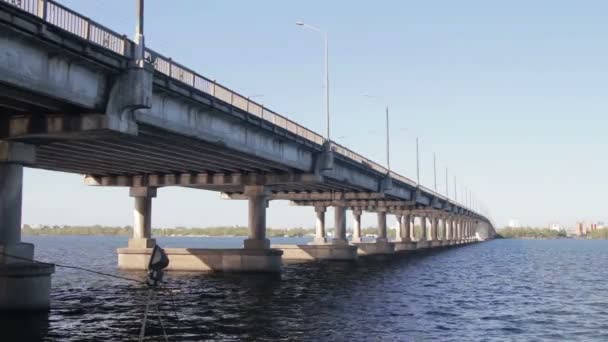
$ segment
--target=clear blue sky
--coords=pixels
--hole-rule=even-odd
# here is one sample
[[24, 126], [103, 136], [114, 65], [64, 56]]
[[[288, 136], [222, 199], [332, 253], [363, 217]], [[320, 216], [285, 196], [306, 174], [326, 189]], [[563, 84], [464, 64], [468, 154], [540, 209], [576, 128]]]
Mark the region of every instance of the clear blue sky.
[[[422, 184], [433, 187], [432, 154], [437, 152], [440, 190], [445, 189], [445, 165], [450, 169], [450, 194], [454, 175], [488, 207], [499, 227], [515, 217], [523, 224], [540, 225], [555, 222], [571, 225], [578, 220], [608, 220], [606, 205], [608, 160], [605, 156], [608, 149], [608, 1], [515, 0], [509, 1], [264, 1], [147, 1], [146, 5], [146, 43], [152, 48], [244, 94], [263, 94], [259, 101], [316, 131], [323, 131], [323, 63], [321, 37], [294, 24], [299, 19], [327, 30], [330, 38], [332, 129], [336, 139], [370, 158], [383, 162], [383, 106], [390, 104], [393, 136], [392, 167], [401, 173], [415, 179], [415, 135], [421, 138]], [[25, 175], [24, 223], [63, 224], [132, 224], [132, 202], [127, 190], [84, 187], [82, 177], [29, 169]], [[154, 226], [198, 226], [246, 224], [245, 202], [220, 200], [217, 193], [185, 189], [162, 189], [154, 203]], [[115, 0], [62, 0], [63, 4], [131, 37], [135, 26], [135, 1]], [[312, 208], [297, 208], [273, 201], [268, 212], [268, 226], [310, 226], [315, 222]], [[372, 213], [364, 217], [365, 226], [376, 222]], [[378, 101], [360, 96], [365, 93], [382, 97]]]

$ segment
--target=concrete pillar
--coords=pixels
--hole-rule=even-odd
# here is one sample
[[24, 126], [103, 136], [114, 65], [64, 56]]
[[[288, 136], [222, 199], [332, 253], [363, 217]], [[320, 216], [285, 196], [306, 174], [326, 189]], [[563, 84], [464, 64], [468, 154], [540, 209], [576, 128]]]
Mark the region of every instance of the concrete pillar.
[[266, 249], [270, 248], [270, 242], [266, 237], [266, 209], [268, 204], [267, 193], [264, 186], [254, 185], [256, 186], [245, 186], [244, 194], [248, 197], [249, 205], [249, 215], [248, 220], [250, 233], [249, 238], [244, 241], [244, 249]]
[[325, 224], [325, 219], [326, 207], [322, 206], [315, 207], [316, 217], [316, 222], [315, 237], [312, 244], [323, 244], [327, 243]]
[[395, 234], [395, 241], [401, 241], [400, 238], [402, 235], [403, 226], [402, 222], [403, 214], [400, 212], [395, 213], [395, 215], [397, 222], [397, 228]]
[[54, 264], [38, 264], [27, 261], [34, 258], [34, 248], [33, 244], [21, 242], [22, 185], [23, 179], [23, 166], [18, 163], [11, 163], [14, 152], [15, 145], [0, 141], [0, 311], [48, 310], [50, 306], [50, 297], [51, 275], [54, 271]]
[[401, 241], [404, 242], [411, 242], [412, 240], [412, 215], [408, 213], [405, 213], [402, 218], [402, 222], [401, 226], [402, 230]]
[[446, 218], [447, 217], [443, 216], [441, 218], [441, 226], [440, 224], [441, 229], [440, 240], [445, 241], [447, 240], [447, 229]]
[[457, 238], [458, 240], [462, 240], [463, 238], [463, 223], [462, 219], [458, 219], [456, 223], [457, 234]]
[[435, 216], [431, 216], [430, 220], [431, 222], [430, 237], [430, 241], [437, 241], [438, 227], [438, 218]]
[[378, 220], [378, 230], [376, 242], [386, 242], [388, 241], [387, 236], [386, 213], [385, 209], [380, 211], [379, 210], [377, 214]]
[[151, 238], [151, 232], [152, 198], [156, 197], [157, 192], [156, 188], [144, 187], [132, 187], [130, 190], [130, 196], [134, 198], [134, 218], [133, 235], [131, 239], [129, 239], [128, 246], [130, 248], [153, 248], [155, 244], [155, 240]]
[[400, 217], [399, 224], [399, 230], [396, 235], [395, 241], [404, 242], [408, 242], [412, 241], [412, 240], [410, 236], [411, 233], [410, 228], [411, 218], [410, 214], [406, 212], [406, 213], [403, 214], [398, 217]]
[[348, 244], [346, 237], [346, 206], [337, 206], [334, 208], [335, 218], [335, 235], [333, 241], [332, 239], [332, 244], [342, 245], [344, 244]]
[[361, 229], [361, 220], [362, 210], [356, 208], [352, 210], [353, 214], [353, 228], [352, 241], [353, 243], [357, 243], [362, 242]]
[[428, 234], [427, 227], [427, 220], [426, 216], [422, 215], [421, 217], [420, 215], [421, 231], [422, 229], [421, 237], [417, 240], [422, 241], [427, 241]]

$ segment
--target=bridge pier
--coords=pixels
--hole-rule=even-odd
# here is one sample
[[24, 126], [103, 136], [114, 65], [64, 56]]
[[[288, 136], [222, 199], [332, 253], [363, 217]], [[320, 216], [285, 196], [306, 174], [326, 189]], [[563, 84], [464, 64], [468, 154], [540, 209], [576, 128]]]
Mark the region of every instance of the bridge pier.
[[435, 215], [430, 216], [431, 226], [430, 232], [431, 236], [429, 247], [433, 248], [434, 247], [438, 247], [442, 245], [442, 243], [438, 238], [438, 217]]
[[249, 220], [248, 218], [250, 234], [249, 238], [244, 241], [244, 249], [270, 249], [270, 241], [266, 237], [266, 210], [268, 203], [267, 195], [264, 186], [246, 186], [244, 194], [248, 197], [249, 207]]
[[349, 245], [346, 236], [346, 206], [335, 206], [334, 210], [335, 226], [335, 232], [334, 237], [331, 242], [334, 245]]
[[152, 233], [151, 228], [152, 200], [156, 195], [157, 191], [156, 188], [144, 187], [132, 187], [130, 190], [130, 196], [134, 198], [134, 219], [133, 234], [128, 243], [128, 248], [153, 248], [156, 240], [151, 238]]
[[[231, 272], [281, 272], [282, 266], [281, 256], [283, 251], [270, 248], [270, 243], [266, 236], [266, 209], [268, 201], [264, 186], [246, 186], [245, 190], [249, 203], [249, 237], [244, 242], [244, 248], [240, 249], [167, 248], [165, 249], [170, 261], [168, 270], [179, 271], [208, 271]], [[139, 270], [146, 270], [153, 248], [156, 243], [151, 234], [152, 198], [156, 197], [156, 188], [150, 187], [132, 187], [129, 194], [135, 198], [134, 205], [134, 224], [133, 235], [128, 244], [127, 248], [118, 248], [118, 265], [120, 269]]]
[[325, 226], [325, 219], [326, 207], [322, 206], [315, 207], [316, 217], [315, 233], [315, 237], [312, 243], [316, 245], [328, 243], [327, 242]]
[[358, 247], [358, 255], [394, 254], [394, 247], [393, 243], [389, 242], [387, 236], [387, 208], [377, 208], [378, 227], [378, 231], [376, 241], [372, 243], [363, 242], [354, 244]]
[[411, 236], [411, 230], [412, 224], [411, 220], [412, 218], [410, 212], [403, 212], [399, 224], [399, 228], [394, 244], [394, 248], [395, 252], [400, 252], [411, 251], [416, 249], [416, 243], [412, 241]]
[[[34, 152], [21, 144], [15, 144], [0, 141], [0, 311], [48, 310], [50, 306], [51, 275], [54, 271], [54, 265], [50, 264], [34, 263], [27, 260], [34, 259], [34, 244], [21, 242], [22, 187], [23, 183], [23, 161], [34, 158]], [[13, 258], [8, 255], [19, 257]]]
[[442, 245], [445, 246], [449, 246], [451, 242], [451, 238], [449, 222], [449, 216], [443, 216], [442, 218], [443, 234]]
[[423, 214], [419, 216], [421, 228], [421, 234], [417, 241], [417, 249], [419, 249], [428, 248], [429, 246], [427, 224], [427, 217]]
[[357, 260], [357, 247], [348, 244], [346, 236], [346, 206], [337, 205], [334, 209], [335, 233], [333, 239], [328, 242], [325, 233], [325, 216], [326, 208], [323, 206], [315, 206], [316, 218], [316, 232], [315, 239], [310, 243], [306, 245], [277, 245], [272, 246], [283, 251], [283, 259], [287, 262], [305, 262], [323, 260]]
[[353, 232], [351, 242], [354, 243], [358, 243], [363, 242], [362, 238], [361, 229], [361, 220], [362, 210], [358, 208], [355, 208], [352, 210], [353, 214]]

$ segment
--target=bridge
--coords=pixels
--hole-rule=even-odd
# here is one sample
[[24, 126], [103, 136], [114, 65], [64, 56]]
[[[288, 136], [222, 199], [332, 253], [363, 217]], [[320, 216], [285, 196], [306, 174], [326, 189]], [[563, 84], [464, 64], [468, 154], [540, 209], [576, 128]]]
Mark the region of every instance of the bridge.
[[[21, 219], [23, 166], [85, 175], [85, 185], [128, 187], [134, 200], [134, 230], [127, 246], [118, 250], [118, 267], [125, 269], [145, 269], [155, 240], [151, 234], [152, 201], [158, 187], [179, 186], [220, 192], [222, 198], [248, 201], [250, 235], [239, 249], [167, 249], [172, 270], [252, 272], [280, 272], [284, 260], [352, 260], [365, 255], [404, 253], [466, 244], [494, 237], [495, 231], [489, 218], [308, 129], [285, 117], [145, 46], [142, 35], [134, 41], [51, 0], [0, 0], [0, 252], [0, 309], [48, 309], [51, 273], [54, 265], [29, 263], [11, 256], [33, 259], [34, 245], [21, 242]], [[266, 236], [266, 208], [271, 200], [289, 200], [293, 205], [311, 207], [311, 221], [316, 218], [316, 233], [313, 243], [306, 245], [271, 245]], [[374, 242], [363, 242], [361, 231], [362, 212], [375, 212], [378, 218], [377, 237]], [[328, 206], [335, 209], [335, 235], [329, 240], [325, 228], [325, 213]], [[395, 215], [400, 226], [394, 242], [387, 237], [387, 215]], [[354, 219], [352, 239], [347, 239], [346, 211], [351, 209]]]

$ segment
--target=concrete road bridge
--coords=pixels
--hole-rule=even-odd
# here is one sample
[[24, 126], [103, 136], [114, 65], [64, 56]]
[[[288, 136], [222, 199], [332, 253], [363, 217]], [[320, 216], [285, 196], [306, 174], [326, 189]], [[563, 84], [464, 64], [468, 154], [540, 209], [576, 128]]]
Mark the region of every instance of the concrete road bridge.
[[[52, 265], [31, 264], [6, 255], [33, 258], [34, 246], [21, 241], [21, 219], [23, 166], [85, 175], [85, 185], [128, 187], [134, 200], [135, 219], [133, 235], [127, 246], [118, 250], [118, 266], [127, 269], [144, 269], [155, 242], [151, 234], [152, 201], [158, 187], [177, 186], [217, 191], [223, 198], [249, 201], [249, 236], [241, 249], [167, 249], [170, 259], [170, 269], [195, 271], [280, 272], [283, 260], [354, 260], [360, 255], [389, 254], [459, 245], [492, 238], [495, 232], [490, 220], [481, 214], [384, 167], [205, 77], [165, 56], [145, 47], [141, 37], [134, 41], [51, 0], [0, 0], [0, 252], [0, 309], [35, 309], [48, 307]], [[289, 200], [295, 205], [311, 207], [311, 219], [316, 218], [316, 236], [310, 245], [272, 246], [266, 236], [266, 209], [270, 200]], [[363, 211], [378, 213], [378, 238], [373, 242], [362, 242], [360, 219]], [[332, 239], [326, 238], [325, 213], [328, 207], [335, 207], [335, 233]], [[397, 238], [391, 242], [387, 237], [387, 215], [395, 215], [399, 223]], [[347, 240], [346, 211], [351, 210], [354, 217], [352, 240]], [[421, 227], [421, 234], [413, 234], [414, 222]]]

